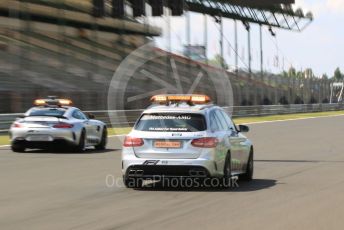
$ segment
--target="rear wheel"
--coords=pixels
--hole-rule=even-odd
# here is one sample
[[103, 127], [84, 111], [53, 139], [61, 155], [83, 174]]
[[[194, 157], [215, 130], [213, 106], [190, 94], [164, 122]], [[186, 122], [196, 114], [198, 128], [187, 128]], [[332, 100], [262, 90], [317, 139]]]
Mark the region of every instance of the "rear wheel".
[[76, 147], [75, 150], [77, 152], [84, 152], [86, 147], [86, 131], [83, 129], [80, 136], [79, 143]]
[[18, 152], [20, 153], [25, 152], [25, 146], [22, 144], [16, 143], [12, 143], [11, 146], [11, 150], [14, 152]]
[[240, 175], [239, 178], [240, 180], [247, 181], [251, 181], [253, 179], [254, 163], [253, 154], [253, 150], [251, 147], [249, 158], [248, 160], [245, 174]]
[[100, 143], [97, 145], [95, 147], [96, 150], [104, 150], [106, 149], [107, 139], [107, 128], [105, 127], [104, 126], [103, 130]]

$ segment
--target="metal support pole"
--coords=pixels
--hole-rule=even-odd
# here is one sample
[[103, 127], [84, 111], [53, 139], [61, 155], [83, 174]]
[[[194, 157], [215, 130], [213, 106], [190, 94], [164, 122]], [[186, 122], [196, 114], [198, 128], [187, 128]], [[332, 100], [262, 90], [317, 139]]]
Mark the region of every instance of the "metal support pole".
[[237, 22], [235, 19], [234, 24], [234, 33], [235, 37], [234, 35], [235, 41], [235, 71], [237, 75], [238, 73], [238, 41], [237, 26]]
[[259, 33], [260, 31], [260, 64], [261, 74], [261, 78], [263, 78], [263, 71], [264, 73], [263, 66], [263, 40], [262, 29], [262, 25], [260, 25], [259, 29], [260, 29]]
[[[59, 35], [64, 42], [66, 38], [66, 28], [65, 13], [63, 8], [61, 7], [65, 5], [65, 0], [63, 0], [61, 6], [60, 4], [59, 13], [59, 33], [60, 33]], [[62, 68], [65, 69], [69, 68], [68, 67], [69, 60], [68, 54], [67, 56], [63, 56], [62, 54], [66, 54], [66, 49], [62, 46], [60, 44], [59, 48], [61, 53], [59, 55], [60, 60], [62, 64]]]
[[[22, 19], [25, 18], [29, 12], [25, 12], [23, 6], [23, 4], [27, 5], [27, 3], [20, 2], [19, 7], [20, 13], [18, 14], [19, 18], [18, 18], [20, 22], [21, 26], [20, 25], [21, 31], [20, 36], [22, 41], [24, 41], [26, 39], [24, 35], [22, 34], [27, 31], [25, 31], [27, 27], [26, 26], [26, 20], [24, 20]], [[18, 47], [20, 46], [20, 58], [19, 67], [21, 70], [26, 68], [23, 68], [24, 62], [23, 60], [25, 56], [26, 52], [26, 51], [23, 45], [18, 45]], [[22, 16], [23, 18], [22, 18], [19, 16]]]
[[204, 42], [205, 56], [205, 60], [208, 65], [208, 57], [207, 53], [208, 49], [208, 33], [207, 20], [207, 16], [208, 15], [204, 14]]
[[[149, 19], [146, 13], [143, 17], [144, 25], [146, 33], [148, 34], [150, 30], [149, 23]], [[148, 12], [147, 7], [147, 0], [144, 0], [145, 13], [146, 12]]]
[[188, 44], [186, 44], [188, 49], [187, 50], [187, 56], [190, 57], [189, 48], [189, 47], [191, 44], [191, 32], [190, 11], [187, 11], [186, 14], [186, 41], [187, 39], [186, 43]]
[[224, 57], [223, 42], [223, 19], [221, 15], [220, 17], [220, 22], [219, 20], [220, 26], [220, 48], [221, 64], [222, 68], [226, 67], [224, 65]]
[[[170, 9], [166, 8], [165, 9], [165, 14], [167, 18], [166, 23], [167, 23], [167, 27], [168, 41], [168, 51], [171, 53], [172, 48], [171, 45], [171, 14]], [[168, 55], [166, 55], [166, 76], [169, 78], [171, 78], [172, 74], [169, 67], [171, 64], [171, 54]]]
[[168, 9], [167, 17], [167, 21], [168, 37], [168, 49], [170, 53], [172, 49], [171, 44], [171, 38], [172, 40], [171, 35], [171, 19], [170, 12]]
[[248, 25], [247, 29], [248, 37], [248, 67], [249, 75], [251, 78], [251, 59], [252, 61], [251, 54], [251, 39], [250, 28]]
[[[98, 19], [95, 17], [93, 17], [92, 32], [93, 41], [96, 43], [98, 43]], [[92, 57], [90, 57], [90, 59], [95, 65], [95, 70], [92, 71], [97, 73], [99, 71], [98, 54], [98, 50], [96, 46], [95, 45], [92, 49], [94, 53]], [[90, 74], [91, 76], [91, 72], [87, 72]]]
[[321, 80], [319, 81], [317, 81], [318, 95], [318, 104], [321, 104], [321, 93], [322, 95], [321, 90], [321, 86], [322, 88], [321, 82], [322, 84]]
[[120, 47], [119, 47], [121, 54], [120, 52], [121, 60], [124, 60], [125, 56], [124, 40], [125, 26], [125, 21], [124, 21], [126, 17], [126, 10], [124, 10], [124, 14], [125, 15], [121, 16], [120, 20], [121, 24], [121, 27], [119, 31], [120, 41], [119, 39]]
[[332, 104], [333, 90], [333, 83], [331, 83], [330, 86], [330, 104]]

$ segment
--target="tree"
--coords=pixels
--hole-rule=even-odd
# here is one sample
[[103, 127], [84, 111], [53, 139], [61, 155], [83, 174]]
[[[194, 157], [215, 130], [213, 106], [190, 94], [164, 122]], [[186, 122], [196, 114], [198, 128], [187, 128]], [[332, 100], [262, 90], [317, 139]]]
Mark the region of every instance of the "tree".
[[339, 81], [343, 80], [343, 76], [341, 72], [339, 67], [337, 67], [334, 73], [334, 76], [335, 80]]
[[304, 76], [307, 78], [313, 78], [314, 77], [313, 70], [311, 68], [307, 68], [304, 72]]
[[220, 54], [216, 54], [213, 59], [211, 59], [209, 60], [209, 64], [219, 67], [223, 67], [224, 69], [228, 69], [229, 67], [225, 60], [224, 59]]
[[296, 69], [295, 68], [291, 66], [288, 71], [288, 76], [292, 78], [295, 78], [296, 76]]
[[289, 77], [288, 72], [284, 71], [282, 73], [283, 78], [284, 77]]
[[324, 80], [328, 80], [328, 75], [327, 74], [323, 74], [321, 78]]
[[296, 77], [300, 79], [303, 78], [304, 78], [304, 73], [301, 71], [297, 71], [296, 76]]

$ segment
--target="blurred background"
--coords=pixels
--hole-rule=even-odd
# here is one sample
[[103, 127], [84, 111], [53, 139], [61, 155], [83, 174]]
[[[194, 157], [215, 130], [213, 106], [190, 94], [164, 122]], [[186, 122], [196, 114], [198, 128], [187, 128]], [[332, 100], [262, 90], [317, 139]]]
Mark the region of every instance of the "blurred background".
[[[212, 5], [202, 1], [137, 1], [57, 0], [1, 0], [0, 8], [0, 113], [12, 113], [23, 112], [32, 105], [33, 99], [53, 95], [72, 99], [77, 107], [86, 110], [106, 110], [108, 92], [111, 80], [116, 70], [123, 60], [136, 49], [150, 42], [156, 45], [153, 51], [158, 53], [157, 58], [147, 61], [144, 56], [138, 56], [135, 60], [144, 63], [131, 77], [127, 87], [115, 89], [122, 93], [125, 98], [135, 98], [124, 102], [124, 109], [141, 109], [148, 105], [148, 100], [150, 96], [159, 92], [174, 92], [175, 88], [167, 86], [175, 84], [175, 76], [180, 80], [183, 92], [190, 88], [201, 72], [204, 76], [194, 91], [198, 93], [207, 93], [216, 100], [219, 96], [207, 75], [221, 71], [231, 81], [235, 106], [309, 104], [330, 103], [332, 93], [334, 103], [342, 100], [333, 96], [341, 94], [342, 85], [333, 86], [334, 78], [330, 79], [326, 76], [316, 77], [310, 68], [298, 72], [293, 66], [284, 67], [284, 60], [275, 59], [271, 61], [283, 67], [280, 72], [266, 70], [262, 43], [257, 55], [252, 54], [250, 48], [251, 38], [262, 42], [262, 34], [252, 38], [250, 33], [251, 25], [261, 29], [266, 28], [273, 38], [276, 28], [301, 31], [313, 20], [313, 15], [287, 5], [279, 5], [272, 7], [241, 6], [226, 4], [227, 9], [223, 8], [211, 9]], [[230, 19], [244, 29], [239, 39], [248, 44], [245, 51], [237, 47], [238, 39], [237, 30], [233, 32], [223, 31], [222, 22]], [[174, 47], [177, 34], [170, 29], [175, 22], [173, 18], [184, 17], [185, 37], [181, 41], [178, 48]], [[209, 37], [218, 36], [216, 47], [208, 44]], [[218, 35], [208, 33], [211, 24], [220, 30]], [[223, 49], [230, 49], [232, 59], [228, 61]], [[257, 56], [257, 69], [251, 66], [252, 56]], [[193, 32], [192, 28], [202, 28], [202, 32]], [[191, 34], [200, 39], [191, 42]], [[228, 41], [228, 33], [236, 40]], [[275, 46], [273, 42], [265, 47]]]

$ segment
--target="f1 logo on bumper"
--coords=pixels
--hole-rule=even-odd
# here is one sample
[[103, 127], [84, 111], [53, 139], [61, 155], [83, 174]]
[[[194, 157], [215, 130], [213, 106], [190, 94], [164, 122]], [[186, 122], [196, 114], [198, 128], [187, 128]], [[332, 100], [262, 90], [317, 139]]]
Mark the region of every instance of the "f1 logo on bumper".
[[147, 160], [142, 164], [145, 165], [155, 165], [160, 161], [158, 160]]

